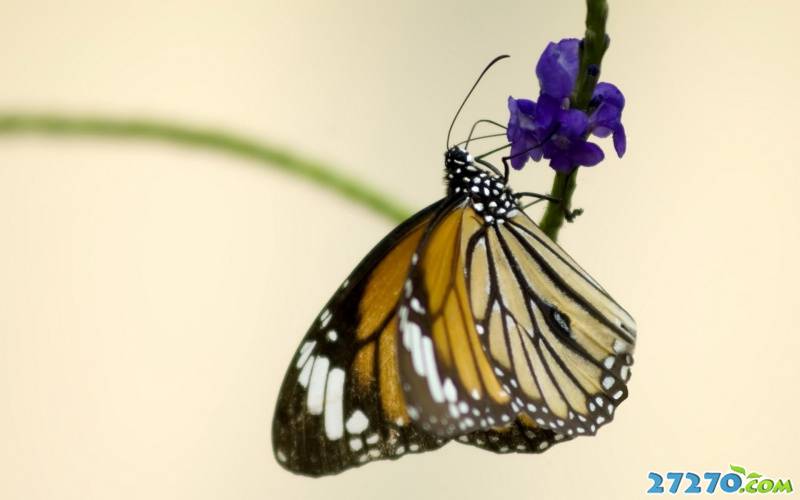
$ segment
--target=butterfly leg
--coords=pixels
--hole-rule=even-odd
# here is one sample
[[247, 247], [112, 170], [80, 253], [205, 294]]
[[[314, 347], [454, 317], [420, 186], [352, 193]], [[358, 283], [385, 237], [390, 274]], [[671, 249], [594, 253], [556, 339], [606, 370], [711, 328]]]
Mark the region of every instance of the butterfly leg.
[[540, 200], [547, 200], [556, 203], [560, 203], [562, 199], [551, 196], [538, 193], [528, 192], [519, 192], [514, 194], [514, 197], [518, 199], [526, 197], [536, 198]]
[[[562, 201], [563, 200], [569, 199], [568, 192], [570, 185], [573, 185], [572, 189], [575, 189], [573, 184], [578, 168], [576, 166], [568, 175], [566, 181], [563, 185], [561, 196]], [[562, 207], [564, 214], [565, 220], [570, 223], [574, 222], [575, 218], [583, 214], [584, 210], [581, 208], [571, 210], [565, 203], [562, 203]]]
[[570, 223], [574, 222], [575, 218], [576, 218], [584, 213], [584, 211], [582, 208], [578, 208], [573, 210], [568, 210], [564, 209], [564, 212], [565, 220]]
[[524, 210], [534, 205], [543, 201], [549, 201], [555, 203], [559, 203], [562, 201], [560, 199], [546, 195], [535, 193], [524, 192], [522, 193], [515, 193], [514, 195], [515, 199], [519, 200], [525, 197], [537, 198], [536, 200], [526, 204], [521, 207]]
[[[530, 192], [519, 192], [514, 195], [517, 200], [525, 197], [536, 198], [536, 201], [535, 201], [521, 207], [525, 209], [535, 204], [546, 200], [555, 203], [561, 204], [563, 199], [547, 195]], [[568, 210], [564, 205], [563, 208], [565, 220], [571, 223], [577, 217], [583, 213], [583, 209], [580, 208], [572, 210]]]

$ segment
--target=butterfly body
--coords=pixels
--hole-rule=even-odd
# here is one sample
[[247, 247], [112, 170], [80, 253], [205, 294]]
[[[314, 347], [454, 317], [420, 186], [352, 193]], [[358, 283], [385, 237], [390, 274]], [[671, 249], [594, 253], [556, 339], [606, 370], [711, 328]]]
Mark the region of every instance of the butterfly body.
[[477, 213], [483, 216], [485, 223], [490, 224], [496, 222], [503, 223], [507, 217], [512, 216], [516, 213], [517, 206], [512, 190], [508, 187], [504, 178], [476, 167], [470, 154], [461, 148], [456, 147], [449, 149], [445, 156], [445, 163], [447, 190], [448, 196], [452, 197], [461, 193], [470, 200], [472, 206]]
[[283, 382], [273, 424], [273, 444], [278, 461], [291, 471], [314, 476], [336, 473], [369, 461], [435, 449], [452, 439], [497, 452], [541, 452], [558, 442], [593, 433], [612, 419], [617, 405], [625, 399], [635, 338], [635, 322], [606, 291], [540, 230], [520, 208], [506, 178], [479, 167], [467, 151], [455, 146], [445, 153], [446, 196], [397, 227], [365, 257], [330, 300], [301, 343]]

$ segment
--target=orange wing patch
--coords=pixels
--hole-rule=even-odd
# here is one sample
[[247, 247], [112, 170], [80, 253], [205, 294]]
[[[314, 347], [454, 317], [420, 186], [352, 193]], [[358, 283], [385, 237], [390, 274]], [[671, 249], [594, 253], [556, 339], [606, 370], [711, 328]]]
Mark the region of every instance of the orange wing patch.
[[418, 262], [412, 268], [406, 294], [400, 308], [400, 369], [411, 418], [420, 422], [423, 429], [438, 435], [447, 436], [478, 428], [484, 428], [510, 421], [510, 412], [506, 409], [510, 399], [509, 391], [502, 386], [482, 344], [474, 319], [473, 307], [464, 272], [465, 266], [462, 247], [471, 234], [481, 230], [481, 224], [472, 208], [464, 204], [450, 210], [436, 223], [421, 242]]
[[377, 339], [369, 342], [360, 349], [353, 362], [353, 371], [358, 390], [364, 393], [378, 393], [381, 406], [385, 419], [399, 425], [404, 425], [409, 422], [400, 382], [396, 349], [397, 325], [397, 318], [395, 314], [387, 323], [378, 335]]
[[358, 340], [363, 340], [371, 336], [386, 320], [387, 316], [395, 310], [401, 293], [403, 283], [407, 276], [411, 259], [418, 246], [427, 224], [427, 220], [411, 232], [393, 248], [391, 252], [382, 260], [368, 278], [365, 290], [359, 304], [359, 322], [356, 335]]
[[359, 321], [356, 331], [356, 340], [367, 341], [357, 353], [353, 362], [353, 372], [359, 390], [366, 393], [379, 392], [381, 407], [386, 419], [399, 425], [405, 425], [409, 421], [401, 389], [398, 369], [396, 348], [397, 324], [396, 308], [412, 257], [429, 222], [425, 220], [394, 247], [372, 272], [367, 279], [364, 293], [359, 303]]
[[409, 420], [401, 387], [396, 348], [397, 326], [397, 319], [395, 316], [382, 333], [379, 342], [379, 386], [381, 403], [386, 419], [402, 425], [408, 424]]

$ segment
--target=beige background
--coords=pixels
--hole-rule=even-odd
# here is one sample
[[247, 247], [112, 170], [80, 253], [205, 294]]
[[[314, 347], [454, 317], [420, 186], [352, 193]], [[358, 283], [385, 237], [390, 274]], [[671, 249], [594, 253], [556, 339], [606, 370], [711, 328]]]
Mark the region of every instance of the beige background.
[[[796, 2], [611, 0], [611, 45], [603, 74], [623, 89], [629, 101], [624, 117], [629, 134], [629, 155], [581, 173], [576, 201], [587, 213], [563, 232], [562, 243], [638, 318], [640, 337], [630, 399], [599, 437], [563, 444], [540, 456], [499, 456], [456, 444], [434, 453], [371, 465], [325, 480], [308, 480], [283, 471], [272, 458], [268, 431], [279, 384], [295, 347], [325, 300], [359, 259], [391, 226], [387, 221], [303, 181], [216, 155], [146, 143], [0, 137], [0, 499], [191, 499], [634, 498], [646, 496], [648, 470], [723, 471], [731, 462], [798, 482], [799, 272], [797, 129], [799, 76]], [[173, 118], [232, 128], [327, 159], [416, 208], [442, 195], [441, 158], [447, 125], [462, 96], [486, 61], [503, 51], [515, 56], [492, 72], [471, 103], [457, 133], [463, 136], [469, 118], [506, 119], [506, 95], [536, 97], [533, 64], [546, 41], [582, 33], [583, 2], [546, 0], [507, 2], [234, 2], [36, 2], [4, 0], [0, 4], [0, 109], [70, 111]], [[549, 170], [536, 164], [512, 179], [517, 190], [546, 190]]]

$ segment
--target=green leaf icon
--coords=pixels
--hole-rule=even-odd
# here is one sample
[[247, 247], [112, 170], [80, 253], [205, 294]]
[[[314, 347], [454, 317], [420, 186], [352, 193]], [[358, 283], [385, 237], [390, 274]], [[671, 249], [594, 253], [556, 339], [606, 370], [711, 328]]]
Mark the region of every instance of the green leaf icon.
[[743, 475], [746, 475], [746, 471], [743, 467], [737, 466], [731, 464], [730, 467], [732, 470]]
[[762, 477], [762, 475], [756, 472], [752, 472], [746, 476], [749, 479], [754, 478], [758, 478]]

